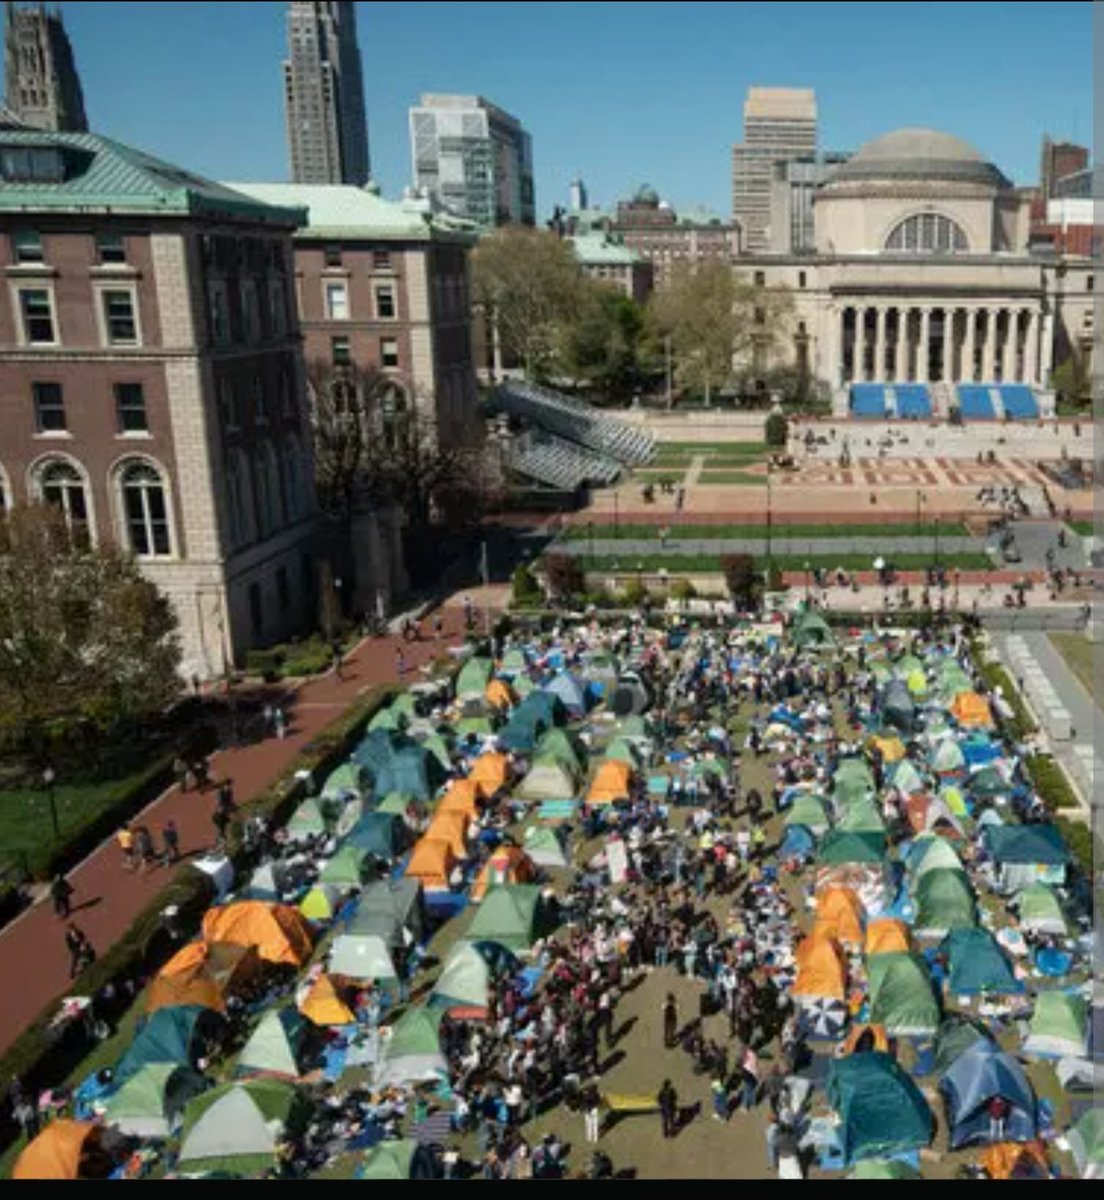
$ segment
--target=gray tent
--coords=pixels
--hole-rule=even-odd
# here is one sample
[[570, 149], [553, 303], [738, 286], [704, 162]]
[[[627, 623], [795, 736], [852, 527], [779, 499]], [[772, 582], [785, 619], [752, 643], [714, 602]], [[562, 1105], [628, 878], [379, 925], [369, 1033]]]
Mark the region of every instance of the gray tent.
[[347, 932], [363, 936], [373, 934], [381, 936], [389, 947], [394, 948], [423, 941], [429, 933], [429, 920], [421, 884], [415, 879], [404, 878], [396, 883], [382, 881], [374, 884], [365, 890]]
[[895, 680], [886, 685], [881, 698], [881, 711], [884, 724], [905, 733], [911, 733], [915, 727], [916, 713], [915, 704], [907, 684], [899, 680]]

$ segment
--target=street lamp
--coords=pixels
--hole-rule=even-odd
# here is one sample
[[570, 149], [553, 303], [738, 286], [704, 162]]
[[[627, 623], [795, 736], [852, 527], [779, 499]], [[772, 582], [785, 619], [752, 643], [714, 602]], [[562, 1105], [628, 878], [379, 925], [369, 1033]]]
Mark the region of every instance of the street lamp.
[[60, 841], [60, 832], [57, 812], [54, 786], [57, 777], [51, 766], [47, 766], [44, 770], [42, 775], [43, 783], [47, 790], [52, 822], [55, 843]]
[[809, 607], [811, 602], [811, 565], [807, 560], [805, 563], [806, 585], [806, 606]]

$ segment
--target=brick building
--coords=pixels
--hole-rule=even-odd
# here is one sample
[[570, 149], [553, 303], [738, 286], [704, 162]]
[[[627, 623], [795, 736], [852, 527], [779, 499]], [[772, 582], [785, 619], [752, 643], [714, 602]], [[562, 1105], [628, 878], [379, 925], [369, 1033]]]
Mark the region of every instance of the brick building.
[[311, 555], [316, 521], [300, 336], [293, 291], [292, 232], [303, 219], [302, 212], [268, 206], [97, 135], [4, 130], [0, 132], [0, 244], [7, 284], [0, 299], [0, 389], [6, 408], [0, 431], [0, 505], [41, 501], [59, 506], [77, 537], [120, 544], [135, 553], [145, 574], [171, 598], [179, 615], [186, 673], [213, 679], [248, 650], [283, 639], [314, 624], [316, 572]]

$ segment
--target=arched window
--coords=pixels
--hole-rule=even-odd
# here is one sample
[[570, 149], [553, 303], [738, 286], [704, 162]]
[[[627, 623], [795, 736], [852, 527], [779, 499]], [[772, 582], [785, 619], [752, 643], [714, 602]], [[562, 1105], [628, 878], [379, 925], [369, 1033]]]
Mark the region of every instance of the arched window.
[[395, 446], [399, 428], [406, 415], [408, 406], [405, 394], [398, 385], [392, 384], [387, 386], [380, 397], [379, 408], [382, 431], [385, 443], [390, 446]]
[[913, 216], [900, 223], [891, 233], [886, 243], [886, 250], [890, 252], [926, 254], [956, 254], [969, 252], [969, 242], [963, 230], [951, 218], [935, 213], [925, 213]]
[[158, 558], [171, 557], [172, 550], [166, 491], [162, 477], [156, 469], [145, 463], [133, 463], [120, 474], [120, 488], [129, 545], [135, 556], [143, 558]]
[[38, 489], [43, 502], [55, 507], [63, 514], [71, 535], [77, 544], [90, 545], [90, 537], [87, 494], [85, 482], [80, 472], [71, 463], [55, 461], [46, 465], [39, 474]]

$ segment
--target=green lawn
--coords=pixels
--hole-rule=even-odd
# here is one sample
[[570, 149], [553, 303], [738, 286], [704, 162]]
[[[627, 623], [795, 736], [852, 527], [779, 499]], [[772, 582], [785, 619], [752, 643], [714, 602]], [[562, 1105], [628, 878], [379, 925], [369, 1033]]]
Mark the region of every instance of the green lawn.
[[[912, 525], [787, 525], [775, 522], [770, 534], [775, 539], [822, 539], [847, 540], [860, 537], [893, 539], [917, 536]], [[673, 525], [668, 527], [670, 540], [767, 540], [768, 532], [766, 525]], [[599, 525], [595, 524], [592, 531], [587, 525], [572, 525], [565, 533], [566, 541], [585, 542], [592, 537], [597, 540], [625, 539], [642, 540], [658, 540], [661, 525]], [[970, 537], [969, 531], [961, 524], [940, 525], [939, 535], [946, 538]], [[925, 526], [924, 536], [934, 537], [932, 526]]]
[[1082, 633], [1056, 633], [1050, 635], [1050, 640], [1067, 665], [1091, 696], [1095, 696], [1094, 671], [1095, 648]]
[[1095, 523], [1090, 521], [1072, 521], [1067, 523], [1074, 533], [1081, 537], [1094, 537], [1096, 533]]
[[765, 454], [769, 447], [764, 443], [755, 443], [726, 442], [722, 443], [657, 443], [656, 448], [657, 455], [684, 455], [691, 458], [696, 457], [721, 455], [737, 457], [753, 457]]
[[[628, 553], [619, 557], [612, 556], [580, 557], [585, 572], [606, 574], [613, 572], [631, 573], [641, 569], [646, 572], [665, 570], [673, 574], [721, 573], [721, 555], [682, 556], [678, 555], [636, 555]], [[842, 554], [838, 556], [773, 556], [773, 564], [782, 571], [794, 573], [803, 572], [807, 564], [812, 569], [820, 568], [829, 571], [841, 568], [848, 572], [872, 572], [872, 561], [869, 555], [854, 555]], [[944, 567], [963, 570], [984, 570], [991, 566], [985, 554], [942, 555], [940, 561]], [[923, 571], [934, 563], [929, 555], [899, 555], [892, 558], [893, 564], [900, 571]], [[762, 570], [766, 565], [766, 555], [756, 557], [756, 566]]]

